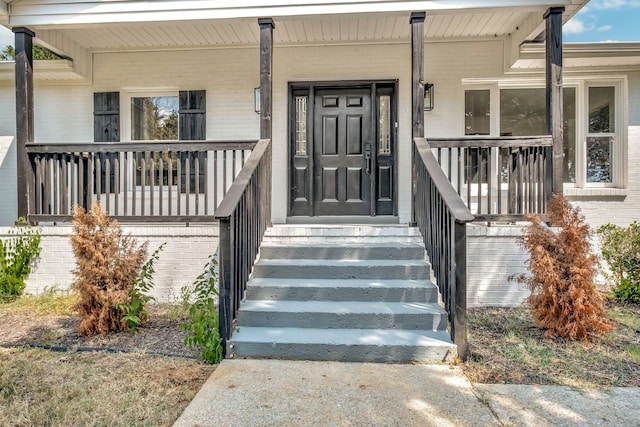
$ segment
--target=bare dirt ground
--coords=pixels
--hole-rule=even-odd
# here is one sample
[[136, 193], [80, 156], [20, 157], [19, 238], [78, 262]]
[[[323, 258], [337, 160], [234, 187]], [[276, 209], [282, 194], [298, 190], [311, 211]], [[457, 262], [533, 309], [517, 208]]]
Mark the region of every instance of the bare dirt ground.
[[196, 350], [182, 344], [185, 334], [179, 327], [179, 320], [171, 320], [166, 306], [151, 303], [148, 307], [148, 320], [136, 335], [128, 332], [113, 333], [102, 337], [98, 336], [86, 337], [78, 335], [77, 331], [80, 320], [77, 316], [65, 315], [38, 315], [23, 311], [0, 311], [0, 346], [10, 347], [41, 346], [49, 347], [58, 350], [100, 350], [136, 352], [169, 356], [197, 358], [198, 354]]

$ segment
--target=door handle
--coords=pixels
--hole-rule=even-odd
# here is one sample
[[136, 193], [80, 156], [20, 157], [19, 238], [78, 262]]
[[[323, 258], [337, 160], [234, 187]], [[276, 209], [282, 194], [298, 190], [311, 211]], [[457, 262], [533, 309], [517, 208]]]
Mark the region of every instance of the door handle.
[[370, 175], [371, 173], [371, 144], [366, 142], [365, 147], [365, 163], [366, 173]]

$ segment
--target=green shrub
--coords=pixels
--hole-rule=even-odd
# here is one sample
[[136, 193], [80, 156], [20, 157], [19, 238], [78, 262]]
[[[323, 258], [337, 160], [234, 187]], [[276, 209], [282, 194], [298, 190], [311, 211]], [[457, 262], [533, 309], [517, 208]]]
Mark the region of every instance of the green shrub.
[[635, 221], [627, 227], [622, 227], [612, 224], [607, 224], [599, 227], [597, 231], [600, 238], [602, 255], [609, 267], [609, 272], [604, 274], [614, 285], [613, 291], [614, 297], [624, 303], [631, 302], [640, 303], [640, 224]]
[[185, 330], [187, 334], [184, 341], [186, 345], [198, 348], [202, 359], [207, 362], [212, 364], [220, 362], [223, 357], [223, 349], [219, 329], [219, 320], [216, 305], [218, 294], [216, 287], [217, 279], [216, 267], [218, 263], [212, 255], [201, 274], [197, 277], [192, 286], [192, 300], [188, 309], [189, 320], [180, 324], [181, 329]]
[[138, 276], [134, 281], [129, 292], [129, 299], [128, 301], [115, 304], [115, 308], [119, 309], [123, 314], [121, 321], [125, 323], [129, 328], [130, 332], [134, 334], [137, 333], [138, 328], [147, 317], [147, 313], [145, 306], [148, 302], [156, 299], [148, 294], [153, 287], [153, 275], [155, 272], [154, 262], [158, 260], [160, 251], [162, 251], [166, 243], [163, 243], [154, 251], [149, 259], [144, 263]]
[[0, 257], [1, 261], [0, 278], [0, 302], [12, 301], [21, 295], [25, 287], [25, 280], [31, 271], [32, 262], [40, 253], [41, 249], [40, 245], [41, 237], [40, 229], [34, 229], [27, 224], [24, 218], [19, 218], [16, 225], [9, 230], [10, 238], [5, 240], [0, 240]]

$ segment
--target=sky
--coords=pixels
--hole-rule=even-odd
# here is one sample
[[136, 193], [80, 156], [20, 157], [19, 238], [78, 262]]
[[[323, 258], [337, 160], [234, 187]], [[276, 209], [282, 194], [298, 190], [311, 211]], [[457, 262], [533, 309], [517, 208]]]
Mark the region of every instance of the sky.
[[596, 42], [619, 41], [631, 41], [640, 42], [640, 0], [592, 0], [584, 7], [569, 21], [563, 26], [563, 42]]
[[[619, 41], [633, 41], [640, 42], [640, 0], [591, 0], [580, 12], [564, 25], [563, 37], [565, 42], [596, 42]], [[4, 49], [7, 44], [13, 44], [13, 33], [0, 25], [0, 49]]]

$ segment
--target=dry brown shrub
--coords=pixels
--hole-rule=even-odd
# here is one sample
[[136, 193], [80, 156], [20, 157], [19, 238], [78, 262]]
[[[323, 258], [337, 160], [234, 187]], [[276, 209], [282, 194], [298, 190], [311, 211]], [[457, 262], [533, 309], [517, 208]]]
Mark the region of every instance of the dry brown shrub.
[[77, 308], [81, 318], [78, 333], [89, 336], [128, 329], [126, 323], [122, 322], [123, 313], [115, 308], [115, 304], [129, 302], [129, 293], [145, 259], [147, 244], [138, 245], [137, 241], [130, 235], [123, 235], [119, 223], [111, 219], [101, 208], [99, 203], [95, 203], [88, 212], [79, 206], [74, 207], [74, 232], [71, 237], [71, 241], [76, 260], [74, 288], [78, 291], [80, 298]]
[[526, 284], [531, 291], [528, 301], [533, 319], [540, 328], [545, 329], [545, 335], [549, 337], [561, 336], [574, 340], [581, 339], [587, 341], [614, 329], [614, 324], [607, 318], [604, 302], [595, 287], [594, 280], [598, 266], [598, 259], [589, 253], [590, 247], [588, 239], [591, 232], [578, 208], [573, 207], [562, 195], [555, 195], [550, 203], [548, 215], [552, 224], [560, 229], [552, 229], [544, 223], [538, 215], [526, 215], [531, 224], [525, 228], [524, 234], [518, 238], [519, 244], [529, 252], [528, 267], [532, 276], [521, 275], [514, 277], [516, 281]]

